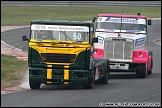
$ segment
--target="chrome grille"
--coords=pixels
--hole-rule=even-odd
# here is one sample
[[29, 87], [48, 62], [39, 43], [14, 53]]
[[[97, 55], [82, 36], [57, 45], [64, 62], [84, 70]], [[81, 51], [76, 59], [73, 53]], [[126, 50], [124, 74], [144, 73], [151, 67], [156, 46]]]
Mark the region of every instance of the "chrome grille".
[[[122, 38], [117, 39], [111, 38], [106, 38], [104, 44], [104, 58], [113, 59], [125, 59], [129, 60], [132, 59], [133, 44], [133, 40], [128, 39], [124, 39], [124, 41]], [[121, 42], [120, 40], [121, 39]]]

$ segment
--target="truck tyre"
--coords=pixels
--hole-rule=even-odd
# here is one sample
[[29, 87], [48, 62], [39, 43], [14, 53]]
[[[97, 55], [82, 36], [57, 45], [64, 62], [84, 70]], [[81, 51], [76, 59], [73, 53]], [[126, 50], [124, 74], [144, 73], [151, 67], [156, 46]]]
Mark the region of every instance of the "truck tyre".
[[[146, 74], [152, 74], [153, 62], [153, 58], [151, 60], [151, 70], [146, 72], [148, 73]], [[147, 52], [150, 53], [148, 55], [153, 57], [153, 56], [152, 51]]]
[[92, 89], [94, 85], [94, 79], [92, 78], [90, 78], [89, 83], [84, 85], [83, 86], [84, 89]]
[[147, 70], [147, 74], [152, 74], [152, 70], [148, 71]]
[[103, 84], [108, 84], [108, 73], [106, 73], [106, 76], [101, 79], [100, 78], [100, 83]]
[[147, 63], [142, 63], [140, 68], [137, 70], [137, 74], [139, 78], [146, 78], [147, 70]]
[[108, 71], [107, 69], [108, 75], [108, 81], [110, 78], [110, 66], [108, 66]]
[[100, 79], [100, 83], [103, 84], [108, 84], [109, 74], [108, 76], [108, 71], [109, 71], [107, 66], [106, 75], [102, 78]]
[[39, 89], [41, 84], [42, 83], [40, 83], [29, 81], [30, 88], [33, 89]]

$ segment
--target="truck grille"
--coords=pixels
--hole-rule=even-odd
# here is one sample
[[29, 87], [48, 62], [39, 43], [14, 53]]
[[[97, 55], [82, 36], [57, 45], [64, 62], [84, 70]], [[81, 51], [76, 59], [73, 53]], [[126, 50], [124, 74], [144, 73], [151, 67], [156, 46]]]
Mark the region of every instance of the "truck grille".
[[125, 59], [129, 60], [132, 59], [133, 44], [133, 40], [120, 38], [107, 38], [105, 39], [104, 48], [104, 58], [112, 59], [116, 60], [114, 59]]
[[46, 53], [42, 53], [41, 55], [43, 63], [44, 62], [48, 62], [61, 63], [73, 63], [75, 59], [76, 55], [77, 54], [60, 54]]

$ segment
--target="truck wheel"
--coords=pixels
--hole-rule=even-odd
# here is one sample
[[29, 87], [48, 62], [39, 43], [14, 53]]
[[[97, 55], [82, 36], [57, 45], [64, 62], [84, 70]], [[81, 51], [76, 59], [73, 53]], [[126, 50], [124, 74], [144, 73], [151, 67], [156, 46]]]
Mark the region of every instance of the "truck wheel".
[[147, 70], [147, 63], [145, 63], [141, 64], [141, 67], [137, 70], [137, 74], [139, 78], [146, 78]]
[[106, 75], [102, 78], [100, 79], [100, 83], [103, 84], [108, 84], [108, 81], [109, 77], [108, 72], [109, 70], [107, 68]]
[[[151, 70], [146, 72], [148, 73], [146, 74], [152, 74], [153, 63], [153, 59], [152, 57], [151, 64]], [[153, 57], [152, 50], [151, 52], [150, 50], [148, 55]]]
[[108, 81], [110, 78], [110, 67], [108, 65], [108, 71], [107, 69], [108, 75]]
[[29, 82], [30, 88], [33, 89], [39, 89], [41, 84], [42, 83], [38, 83], [30, 81]]
[[83, 88], [86, 89], [92, 89], [94, 85], [94, 81], [93, 78], [90, 78], [90, 80], [88, 84], [83, 85]]
[[147, 74], [152, 74], [152, 70], [148, 71], [147, 70]]
[[108, 74], [107, 72], [106, 76], [101, 79], [100, 78], [100, 83], [103, 84], [108, 84]]

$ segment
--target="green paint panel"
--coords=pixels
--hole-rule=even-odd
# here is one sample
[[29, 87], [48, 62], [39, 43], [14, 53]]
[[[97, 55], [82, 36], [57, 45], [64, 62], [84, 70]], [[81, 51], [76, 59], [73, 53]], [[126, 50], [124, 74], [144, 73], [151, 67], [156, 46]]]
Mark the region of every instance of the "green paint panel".
[[70, 69], [74, 68], [87, 69], [89, 68], [90, 60], [90, 50], [85, 50], [81, 52], [80, 52], [77, 57], [75, 61], [71, 66], [70, 64]]
[[30, 47], [29, 46], [28, 55], [28, 60], [29, 66], [34, 67], [32, 66], [36, 67], [40, 67], [40, 68], [45, 66], [46, 64], [42, 62], [41, 57], [38, 51]]

